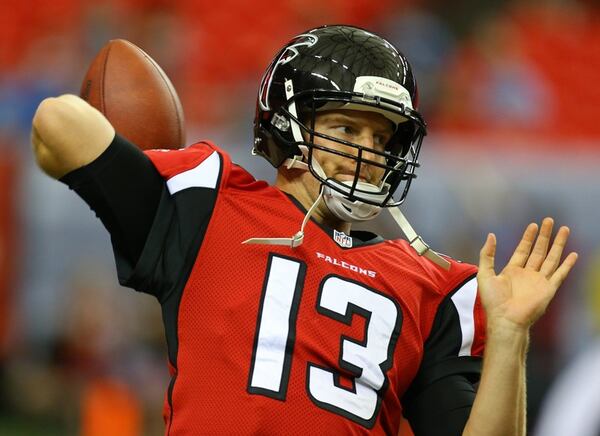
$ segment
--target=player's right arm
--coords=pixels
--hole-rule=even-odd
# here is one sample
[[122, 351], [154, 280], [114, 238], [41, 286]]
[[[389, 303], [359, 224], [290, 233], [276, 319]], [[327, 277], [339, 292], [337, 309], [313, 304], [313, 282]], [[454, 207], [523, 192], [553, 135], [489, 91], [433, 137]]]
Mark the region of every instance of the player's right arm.
[[44, 99], [38, 107], [33, 119], [31, 137], [34, 153], [38, 164], [42, 170], [52, 177], [57, 179], [74, 170], [82, 167], [90, 163], [100, 156], [110, 145], [115, 135], [115, 130], [106, 118], [96, 109], [80, 98], [74, 95], [67, 94], [57, 97]]
[[[184, 150], [156, 151], [145, 152], [115, 131], [106, 118], [83, 100], [73, 95], [66, 95], [41, 102], [33, 123], [32, 140], [38, 164], [48, 174], [64, 183], [87, 203], [109, 232], [114, 251], [119, 281], [126, 286], [155, 295], [162, 301], [172, 295], [179, 295], [172, 290], [189, 271], [203, 238], [216, 200], [223, 159], [215, 149], [207, 144], [199, 144]], [[169, 189], [168, 182], [171, 178], [175, 181]], [[213, 181], [213, 186], [206, 186], [207, 181]], [[189, 174], [182, 178], [181, 173]]]
[[66, 184], [84, 200], [100, 219], [110, 234], [117, 259], [131, 271], [136, 265], [150, 233], [165, 186], [162, 178], [147, 156], [136, 146], [117, 134], [111, 124], [101, 113], [79, 97], [72, 95], [63, 95], [59, 97], [45, 99], [39, 106], [32, 123], [32, 143], [38, 165], [48, 174]]

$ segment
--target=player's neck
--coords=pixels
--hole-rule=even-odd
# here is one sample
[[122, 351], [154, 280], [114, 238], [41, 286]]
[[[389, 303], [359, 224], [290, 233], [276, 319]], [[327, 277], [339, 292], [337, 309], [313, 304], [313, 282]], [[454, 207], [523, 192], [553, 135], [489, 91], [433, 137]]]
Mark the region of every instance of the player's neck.
[[[312, 207], [318, 196], [320, 188], [320, 183], [309, 173], [297, 170], [280, 170], [277, 174], [275, 185], [284, 192], [294, 197], [302, 206], [307, 211]], [[340, 220], [331, 213], [322, 199], [311, 215], [318, 223], [345, 233], [350, 235], [351, 227], [351, 223]]]

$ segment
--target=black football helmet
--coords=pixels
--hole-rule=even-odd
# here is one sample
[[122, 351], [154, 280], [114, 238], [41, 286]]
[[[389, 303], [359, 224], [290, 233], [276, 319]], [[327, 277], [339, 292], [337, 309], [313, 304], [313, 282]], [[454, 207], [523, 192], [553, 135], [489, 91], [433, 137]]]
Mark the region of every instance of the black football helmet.
[[[405, 199], [418, 164], [417, 160], [423, 138], [426, 134], [426, 124], [417, 110], [418, 95], [416, 82], [410, 65], [404, 55], [385, 39], [361, 28], [342, 25], [317, 27], [295, 37], [280, 50], [264, 73], [259, 90], [254, 128], [254, 153], [262, 156], [277, 168], [289, 159], [303, 159], [314, 177], [349, 200], [362, 202], [381, 207], [388, 207], [400, 205]], [[396, 131], [383, 152], [379, 152], [317, 132], [314, 128], [316, 114], [321, 110], [350, 109], [379, 112], [394, 123]], [[315, 148], [354, 159], [357, 163], [354, 182], [343, 184], [326, 176], [313, 165], [312, 153]], [[385, 169], [381, 183], [375, 188], [364, 189], [358, 181], [361, 165], [374, 165]], [[355, 153], [349, 154], [314, 144], [314, 137], [320, 137], [352, 147]], [[376, 162], [364, 156], [365, 151], [384, 157]], [[396, 200], [392, 196], [402, 184], [401, 195]]]

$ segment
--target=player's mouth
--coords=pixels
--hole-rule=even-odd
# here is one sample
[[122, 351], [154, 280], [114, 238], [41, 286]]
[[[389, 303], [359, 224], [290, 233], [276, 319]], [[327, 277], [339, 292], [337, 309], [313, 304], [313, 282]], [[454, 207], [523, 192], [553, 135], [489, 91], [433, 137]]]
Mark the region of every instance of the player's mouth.
[[[341, 172], [337, 174], [336, 173], [335, 179], [336, 179], [343, 182], [348, 181], [353, 182], [356, 176], [357, 175], [353, 172]], [[359, 183], [360, 182], [367, 183], [371, 183], [370, 179], [371, 178], [363, 174], [360, 174], [358, 178]]]

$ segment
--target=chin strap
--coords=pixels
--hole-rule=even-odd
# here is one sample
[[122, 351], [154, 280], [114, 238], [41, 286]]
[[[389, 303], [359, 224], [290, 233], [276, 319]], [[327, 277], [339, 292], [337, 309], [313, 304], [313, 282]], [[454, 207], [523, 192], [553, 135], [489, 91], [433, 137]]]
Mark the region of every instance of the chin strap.
[[390, 207], [388, 210], [405, 235], [411, 246], [420, 256], [424, 256], [428, 259], [446, 270], [450, 270], [450, 263], [427, 245], [424, 241], [421, 236], [419, 236], [402, 213], [398, 207]]
[[288, 246], [292, 248], [296, 248], [302, 244], [304, 239], [304, 229], [313, 212], [323, 197], [323, 188], [322, 186], [319, 195], [313, 204], [307, 212], [302, 223], [301, 228], [296, 234], [289, 238], [251, 238], [242, 242], [242, 244], [253, 244], [276, 245]]

